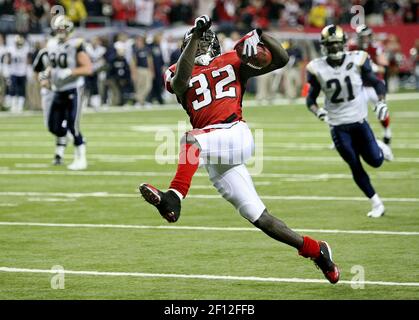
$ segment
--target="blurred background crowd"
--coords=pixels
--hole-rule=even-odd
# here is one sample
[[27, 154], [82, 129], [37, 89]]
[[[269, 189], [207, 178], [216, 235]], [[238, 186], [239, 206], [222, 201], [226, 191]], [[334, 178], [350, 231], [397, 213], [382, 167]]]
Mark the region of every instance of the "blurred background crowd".
[[[382, 49], [389, 62], [386, 74], [387, 85], [390, 92], [405, 90], [419, 90], [419, 0], [215, 0], [0, 0], [0, 100], [7, 108], [7, 84], [15, 73], [26, 78], [26, 105], [28, 109], [39, 109], [39, 85], [33, 75], [31, 64], [38, 51], [45, 45], [50, 33], [50, 18], [57, 5], [64, 7], [66, 13], [77, 27], [74, 35], [85, 38], [86, 49], [94, 64], [95, 74], [87, 79], [86, 89], [87, 93], [86, 105], [96, 109], [108, 105], [130, 105], [147, 108], [155, 104], [162, 104], [175, 101], [163, 89], [163, 74], [166, 68], [177, 61], [180, 54], [180, 46], [183, 34], [189, 29], [195, 17], [205, 13], [211, 15], [224, 52], [232, 49], [236, 41], [245, 33], [255, 28], [266, 30], [281, 40], [291, 58], [286, 68], [250, 81], [248, 91], [262, 101], [268, 102], [279, 97], [293, 100], [305, 94], [305, 65], [312, 59], [320, 55], [319, 32], [326, 24], [335, 23], [343, 25], [351, 43], [356, 41], [356, 35], [350, 24], [356, 12], [351, 12], [356, 5], [361, 5], [365, 15], [365, 23], [374, 29], [374, 43]], [[27, 52], [26, 70], [13, 67], [16, 52]]]

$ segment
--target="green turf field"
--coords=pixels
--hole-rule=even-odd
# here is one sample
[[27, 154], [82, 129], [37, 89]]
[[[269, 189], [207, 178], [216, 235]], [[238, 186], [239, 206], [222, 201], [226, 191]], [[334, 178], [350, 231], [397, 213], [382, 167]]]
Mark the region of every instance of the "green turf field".
[[[341, 268], [343, 281], [335, 286], [328, 284], [312, 262], [298, 256], [294, 249], [278, 243], [257, 231], [217, 194], [210, 184], [204, 170], [200, 169], [194, 179], [189, 198], [184, 201], [182, 214], [178, 223], [170, 225], [136, 194], [139, 183], [150, 182], [161, 188], [166, 188], [176, 168], [175, 164], [156, 164], [155, 153], [162, 141], [156, 141], [155, 132], [158, 128], [177, 128], [177, 122], [187, 120], [183, 110], [166, 110], [90, 113], [83, 115], [82, 128], [88, 143], [89, 169], [83, 172], [70, 172], [64, 167], [51, 167], [54, 139], [44, 128], [41, 114], [19, 117], [0, 116], [0, 299], [419, 299], [419, 100], [391, 102], [394, 140], [393, 144], [396, 161], [384, 164], [380, 169], [367, 168], [376, 189], [385, 201], [387, 212], [383, 218], [373, 219], [365, 217], [371, 206], [352, 181], [348, 167], [330, 147], [331, 142], [327, 126], [319, 121], [302, 106], [244, 108], [244, 116], [253, 129], [263, 129], [263, 170], [254, 176], [256, 187], [271, 213], [283, 219], [289, 226], [315, 238], [327, 240], [333, 248], [334, 258]], [[57, 273], [47, 273], [57, 264], [69, 272], [65, 276], [64, 289], [51, 289], [51, 280], [57, 280]], [[366, 283], [363, 289], [354, 289], [351, 280], [361, 276], [356, 270], [364, 270]], [[372, 113], [370, 123], [381, 138], [381, 130]], [[71, 144], [67, 149], [66, 164], [71, 163], [73, 148]], [[176, 132], [164, 131], [161, 135], [178, 139]]]

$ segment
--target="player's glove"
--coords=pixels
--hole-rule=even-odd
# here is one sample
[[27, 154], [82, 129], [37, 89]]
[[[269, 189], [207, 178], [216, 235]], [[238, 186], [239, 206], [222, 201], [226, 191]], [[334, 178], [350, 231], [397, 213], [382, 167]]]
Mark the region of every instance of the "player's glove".
[[322, 121], [325, 121], [327, 116], [327, 111], [323, 108], [318, 108], [316, 112], [316, 116]]
[[38, 75], [38, 79], [40, 82], [44, 81], [49, 80], [50, 76], [50, 72], [49, 74], [48, 70], [45, 70], [41, 72]]
[[257, 54], [258, 50], [257, 51], [257, 46], [261, 41], [260, 37], [262, 34], [262, 30], [260, 29], [254, 29], [254, 30], [248, 33], [242, 38], [240, 42], [243, 42], [243, 50], [242, 55], [249, 58]]
[[193, 32], [198, 34], [200, 36], [211, 27], [212, 22], [209, 16], [207, 15], [203, 15], [195, 19], [194, 27], [193, 28]]
[[380, 121], [384, 120], [387, 118], [389, 111], [386, 102], [382, 100], [378, 101], [374, 108], [375, 114], [376, 112], [377, 117]]
[[60, 70], [57, 74], [58, 79], [62, 81], [64, 81], [70, 77], [71, 77], [72, 73], [71, 69], [67, 68], [66, 69]]
[[42, 88], [50, 88], [50, 84], [51, 70], [48, 68], [43, 71], [39, 73], [38, 74], [38, 81], [39, 81]]

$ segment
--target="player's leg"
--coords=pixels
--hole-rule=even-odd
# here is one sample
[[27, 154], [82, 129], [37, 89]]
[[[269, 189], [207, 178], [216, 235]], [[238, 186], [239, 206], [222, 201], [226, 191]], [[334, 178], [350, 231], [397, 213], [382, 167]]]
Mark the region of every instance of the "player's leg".
[[17, 86], [16, 91], [16, 99], [15, 112], [18, 113], [22, 113], [25, 102], [26, 92], [26, 76], [18, 76], [20, 77], [16, 77], [16, 82]]
[[[46, 101], [44, 95], [42, 101], [48, 111], [46, 112], [48, 130], [56, 137], [56, 142], [55, 153], [53, 163], [55, 165], [62, 165], [67, 141], [67, 123], [64, 109], [61, 104], [62, 102], [59, 94], [55, 94], [51, 92], [52, 94], [48, 96]], [[52, 101], [50, 100], [52, 95]]]
[[48, 127], [48, 123], [51, 110], [52, 103], [54, 98], [54, 93], [53, 91], [46, 88], [42, 88], [40, 89], [41, 101], [41, 106], [43, 111], [44, 119], [44, 124], [47, 129]]
[[383, 149], [381, 149], [368, 123], [365, 121], [357, 127], [357, 131], [354, 137], [354, 143], [356, 144], [362, 158], [371, 166], [375, 168], [379, 168], [383, 163], [385, 158]]
[[82, 134], [80, 130], [80, 122], [82, 110], [82, 89], [79, 88], [68, 91], [65, 96], [65, 104], [68, 111], [68, 128], [73, 136], [74, 138], [74, 145], [75, 149], [74, 154], [74, 159], [72, 163], [68, 166], [68, 169], [73, 170], [83, 170], [87, 168], [86, 149], [86, 145]]
[[10, 97], [11, 95], [10, 102], [10, 110], [12, 113], [16, 113], [17, 112], [18, 96], [17, 97], [18, 92], [17, 89], [18, 85], [18, 81], [16, 76], [12, 75], [10, 77]]
[[6, 109], [11, 109], [12, 107], [13, 93], [11, 77], [10, 76], [5, 78], [5, 92], [4, 105]]
[[199, 165], [199, 161], [200, 147], [198, 142], [192, 134], [187, 133], [183, 138], [181, 144], [177, 170], [175, 176], [171, 182], [167, 192], [163, 192], [151, 185], [146, 183], [141, 184], [139, 188], [140, 191], [145, 200], [156, 207], [161, 215], [169, 222], [176, 222], [180, 216], [181, 206], [181, 200], [186, 197], [190, 187], [193, 176], [197, 170]]
[[256, 191], [249, 173], [244, 164], [235, 165], [215, 164], [208, 164], [206, 167], [211, 181], [220, 194], [237, 209], [240, 214], [255, 226], [272, 238], [276, 240], [289, 245], [297, 249], [300, 255], [307, 258], [311, 258], [321, 269], [328, 280], [332, 283], [336, 283], [339, 279], [339, 270], [332, 260], [331, 254], [331, 250], [327, 243], [323, 241], [318, 241], [306, 236], [302, 236], [290, 229], [284, 222], [270, 214], [261, 200]]
[[91, 103], [95, 110], [99, 110], [101, 103], [101, 98], [99, 92], [99, 78], [98, 74], [95, 73], [92, 77], [93, 78], [93, 82], [92, 86], [93, 86], [91, 94]]
[[378, 214], [377, 212], [383, 212], [378, 216], [384, 215], [384, 207], [378, 195], [372, 185], [369, 177], [362, 165], [360, 158], [359, 140], [356, 139], [357, 133], [355, 128], [353, 127], [357, 125], [351, 125], [351, 127], [347, 126], [343, 126], [333, 127], [331, 131], [332, 138], [336, 148], [340, 155], [350, 167], [354, 180], [358, 186], [370, 200], [372, 205], [372, 211], [368, 213], [369, 217], [376, 207], [374, 216]]
[[[140, 185], [140, 191], [145, 200], [155, 206], [163, 217], [170, 222], [175, 222], [179, 218], [181, 206], [180, 202], [187, 194], [191, 184], [192, 178], [199, 166], [199, 159], [202, 153], [206, 159], [213, 157], [218, 160], [221, 156], [228, 163], [230, 154], [241, 163], [243, 154], [234, 155], [227, 147], [234, 146], [237, 136], [239, 143], [241, 138], [245, 140], [247, 148], [250, 149], [253, 145], [253, 139], [249, 130], [245, 124], [236, 122], [222, 125], [217, 125], [217, 128], [192, 130], [185, 135], [182, 139], [177, 172], [171, 183], [167, 192], [163, 192], [151, 185], [146, 183]], [[235, 150], [240, 150], [238, 146]]]

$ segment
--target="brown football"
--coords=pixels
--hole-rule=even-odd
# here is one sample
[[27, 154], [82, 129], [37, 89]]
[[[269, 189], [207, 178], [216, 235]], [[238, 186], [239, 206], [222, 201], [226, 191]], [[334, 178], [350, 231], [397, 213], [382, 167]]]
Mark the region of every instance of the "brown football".
[[268, 66], [272, 61], [272, 55], [268, 48], [267, 48], [262, 44], [261, 43], [257, 45], [258, 50], [257, 54], [249, 58], [246, 57], [242, 55], [243, 49], [243, 43], [241, 43], [237, 45], [235, 49], [237, 54], [243, 63], [255, 69], [261, 69]]

